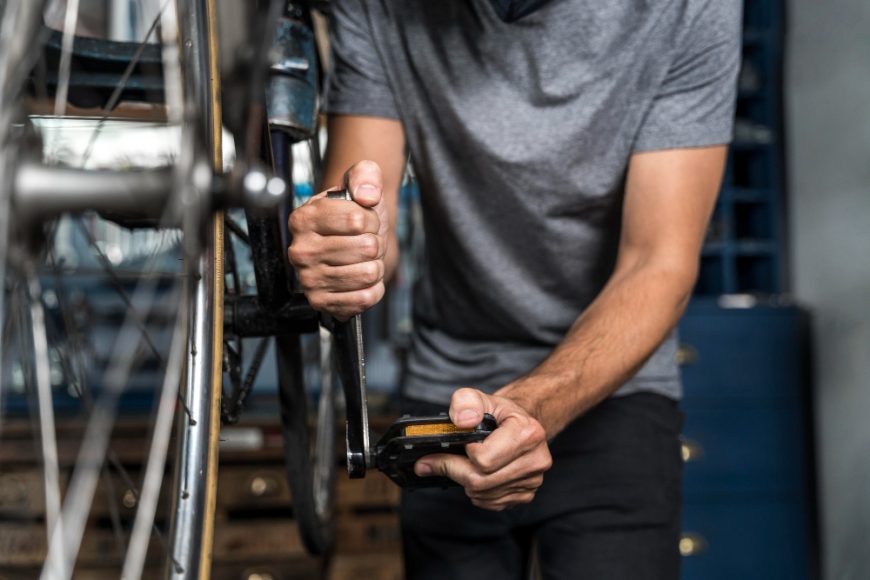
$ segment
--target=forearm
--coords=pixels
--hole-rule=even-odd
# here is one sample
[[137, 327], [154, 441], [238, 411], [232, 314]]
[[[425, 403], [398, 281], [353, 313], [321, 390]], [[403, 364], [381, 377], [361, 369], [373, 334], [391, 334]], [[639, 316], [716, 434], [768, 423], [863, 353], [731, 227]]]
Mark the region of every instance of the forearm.
[[618, 261], [614, 273], [600, 294], [571, 327], [560, 346], [534, 371], [501, 389], [499, 393], [517, 401], [540, 421], [551, 439], [571, 421], [608, 396], [633, 376], [676, 324], [688, 301], [697, 275], [698, 257], [720, 185], [726, 154], [724, 145], [701, 148], [678, 149], [635, 154], [629, 163]]
[[497, 393], [515, 400], [541, 422], [551, 439], [571, 421], [607, 397], [634, 375], [676, 324], [686, 305], [695, 277], [695, 267], [642, 263], [635, 266], [616, 272], [600, 294], [572, 326], [562, 342], [545, 361], [529, 374], [507, 385]]

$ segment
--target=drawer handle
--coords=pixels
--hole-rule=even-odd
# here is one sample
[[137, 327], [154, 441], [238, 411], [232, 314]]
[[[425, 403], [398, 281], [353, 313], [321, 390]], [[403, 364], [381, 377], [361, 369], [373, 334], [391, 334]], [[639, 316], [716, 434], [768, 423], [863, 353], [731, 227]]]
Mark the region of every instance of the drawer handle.
[[696, 462], [703, 458], [704, 454], [704, 449], [699, 442], [689, 439], [683, 438], [681, 442], [681, 456], [684, 463]]
[[249, 490], [252, 496], [257, 497], [261, 497], [273, 495], [279, 490], [279, 485], [277, 480], [271, 476], [255, 476], [250, 480]]
[[679, 542], [679, 551], [682, 557], [689, 557], [699, 555], [707, 550], [708, 544], [706, 538], [699, 533], [695, 532], [682, 532]]
[[676, 354], [676, 361], [679, 366], [683, 366], [695, 364], [699, 361], [699, 353], [694, 347], [685, 343], [679, 345]]

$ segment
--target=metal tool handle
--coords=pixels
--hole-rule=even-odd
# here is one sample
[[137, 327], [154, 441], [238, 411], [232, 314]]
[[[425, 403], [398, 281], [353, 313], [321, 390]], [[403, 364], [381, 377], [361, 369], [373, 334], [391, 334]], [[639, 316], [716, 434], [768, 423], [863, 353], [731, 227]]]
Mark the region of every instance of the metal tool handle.
[[[348, 473], [351, 478], [360, 478], [365, 476], [367, 466], [371, 464], [369, 425], [366, 394], [365, 358], [361, 315], [355, 315], [346, 321], [332, 320], [324, 326], [331, 329], [335, 340], [338, 369], [345, 396], [347, 421], [346, 426], [347, 464]], [[351, 194], [345, 189], [327, 192], [327, 199], [352, 200]]]

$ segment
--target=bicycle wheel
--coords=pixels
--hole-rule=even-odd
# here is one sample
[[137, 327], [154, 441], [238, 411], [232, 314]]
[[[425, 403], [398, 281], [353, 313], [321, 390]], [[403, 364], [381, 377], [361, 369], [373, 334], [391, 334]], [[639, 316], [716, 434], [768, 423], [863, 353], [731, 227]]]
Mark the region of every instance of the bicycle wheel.
[[[58, 62], [33, 57], [46, 35], [40, 32], [41, 4], [37, 2], [7, 0], [4, 4], [0, 58], [0, 160], [3, 166], [0, 222], [0, 431], [0, 484], [22, 495], [0, 501], [0, 567], [24, 577], [67, 578], [96, 569], [117, 569], [126, 578], [162, 574], [154, 563], [167, 561], [170, 576], [209, 577], [218, 427], [216, 400], [220, 392], [222, 218], [207, 226], [210, 208], [203, 188], [190, 187], [202, 141], [212, 141], [212, 153], [219, 153], [219, 140], [196, 136], [205, 126], [219, 127], [219, 107], [211, 107], [216, 76], [198, 66], [214, 51], [207, 15], [211, 1], [182, 2], [179, 10], [185, 74], [179, 67], [176, 10], [163, 10], [159, 16], [164, 44], [152, 46], [76, 41], [73, 26], [58, 35]], [[165, 68], [159, 92], [165, 94], [169, 124], [181, 129], [174, 164], [164, 171], [90, 171], [112, 124], [104, 120], [135, 81], [135, 69], [157, 62]], [[108, 88], [82, 82], [76, 62], [99, 63], [103, 49], [115, 59], [126, 54], [125, 71], [115, 71], [116, 84]], [[173, 493], [178, 496], [174, 516], [158, 493], [165, 475], [170, 434], [177, 410], [181, 415], [176, 459], [181, 467]], [[89, 89], [108, 91], [97, 120], [68, 122], [62, 117], [68, 100]], [[49, 150], [58, 126], [90, 134], [66, 162], [79, 168], [45, 167], [39, 160], [47, 152], [59, 156], [68, 144]], [[53, 115], [38, 122], [24, 110], [22, 96], [29, 81], [37, 97], [54, 97]], [[54, 190], [69, 191], [67, 200], [48, 195]], [[200, 119], [200, 128], [190, 129], [187, 119]], [[184, 401], [178, 404], [180, 383], [184, 383]], [[63, 209], [78, 210], [75, 215], [61, 215]], [[45, 75], [57, 63], [57, 74]], [[36, 63], [36, 75], [26, 78]]]

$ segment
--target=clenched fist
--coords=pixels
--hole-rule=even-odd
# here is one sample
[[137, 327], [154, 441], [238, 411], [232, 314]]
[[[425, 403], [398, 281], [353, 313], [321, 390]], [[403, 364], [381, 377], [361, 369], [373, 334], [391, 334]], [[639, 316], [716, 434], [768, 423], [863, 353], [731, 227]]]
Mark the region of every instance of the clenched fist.
[[323, 311], [343, 320], [370, 308], [382, 298], [385, 290], [386, 258], [391, 237], [388, 212], [383, 197], [383, 182], [380, 167], [373, 161], [361, 161], [348, 170], [344, 179], [353, 201], [328, 199], [326, 190], [314, 196], [306, 203], [292, 212], [289, 221], [292, 240], [287, 256], [298, 272], [301, 285], [314, 310]]

